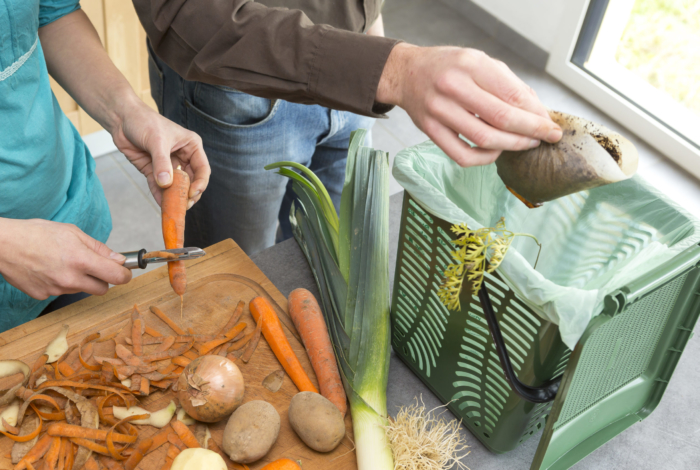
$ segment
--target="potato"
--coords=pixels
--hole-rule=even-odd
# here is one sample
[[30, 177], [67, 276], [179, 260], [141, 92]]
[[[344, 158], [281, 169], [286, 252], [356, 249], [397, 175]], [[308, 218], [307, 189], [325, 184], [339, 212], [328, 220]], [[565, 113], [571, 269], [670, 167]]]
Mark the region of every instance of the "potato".
[[304, 443], [312, 449], [321, 452], [329, 452], [336, 448], [345, 435], [345, 425], [343, 417], [337, 407], [330, 401], [321, 395], [313, 392], [300, 392], [292, 398], [289, 409], [289, 419], [291, 426]]
[[222, 448], [234, 462], [243, 463], [252, 463], [265, 456], [277, 440], [279, 434], [281, 421], [277, 410], [270, 404], [264, 401], [257, 400], [246, 403], [239, 407], [230, 417], [223, 434]]
[[170, 470], [199, 470], [203, 469], [212, 470], [227, 470], [227, 466], [224, 460], [220, 455], [213, 451], [201, 448], [189, 448], [182, 451], [174, 460]]

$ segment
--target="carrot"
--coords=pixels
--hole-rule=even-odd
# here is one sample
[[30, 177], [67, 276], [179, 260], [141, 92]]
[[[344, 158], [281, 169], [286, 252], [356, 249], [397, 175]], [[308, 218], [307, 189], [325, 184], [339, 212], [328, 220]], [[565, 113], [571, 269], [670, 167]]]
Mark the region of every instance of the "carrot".
[[[173, 171], [173, 181], [170, 187], [163, 190], [161, 206], [162, 210], [162, 227], [163, 237], [166, 249], [184, 248], [185, 213], [187, 209], [190, 181], [187, 173], [179, 167]], [[168, 262], [168, 268], [171, 286], [176, 293], [182, 298], [186, 289], [186, 274], [184, 262], [180, 261]]]
[[124, 467], [117, 461], [106, 456], [100, 455], [98, 457], [103, 466], [107, 468], [109, 470], [124, 470]]
[[227, 351], [230, 352], [236, 351], [241, 349], [246, 346], [248, 342], [252, 339], [255, 333], [251, 332], [243, 337], [242, 339], [235, 342], [229, 347]]
[[139, 390], [141, 396], [148, 396], [150, 393], [150, 383], [149, 379], [145, 377], [141, 377], [141, 381]]
[[161, 446], [168, 442], [168, 435], [173, 432], [172, 428], [169, 424], [164, 427], [157, 433], [151, 437], [152, 441], [152, 445], [147, 453], [152, 452]]
[[65, 465], [66, 449], [67, 445], [70, 441], [67, 439], [61, 439], [61, 443], [60, 447], [56, 466], [56, 470], [64, 470]]
[[99, 365], [91, 365], [87, 363], [87, 359], [83, 357], [81, 349], [87, 344], [91, 342], [100, 338], [100, 333], [95, 333], [85, 337], [80, 343], [78, 349], [78, 355], [79, 363], [86, 369], [92, 371], [99, 371], [102, 367]]
[[157, 316], [170, 327], [173, 331], [179, 335], [184, 336], [187, 334], [183, 329], [179, 327], [176, 323], [163, 313], [158, 307], [154, 306], [150, 306], [151, 312]]
[[43, 354], [36, 360], [32, 367], [31, 372], [35, 372], [41, 368], [45, 365], [47, 360], [48, 360], [48, 356], [47, 354]]
[[273, 309], [265, 299], [261, 297], [257, 297], [250, 302], [250, 310], [253, 317], [257, 322], [262, 322], [262, 332], [270, 347], [285, 370], [300, 391], [309, 391], [318, 393], [318, 391], [311, 381], [299, 362], [286, 337], [283, 332], [281, 323]]
[[186, 449], [187, 447], [184, 443], [177, 435], [175, 432], [171, 432], [167, 437], [168, 442], [172, 445], [176, 447], [181, 451]]
[[60, 437], [53, 437], [51, 444], [44, 458], [45, 462], [44, 468], [48, 470], [54, 470], [60, 454], [61, 442], [62, 441]]
[[185, 424], [178, 420], [176, 420], [171, 423], [172, 428], [187, 447], [192, 448], [197, 448], [201, 447], [193, 433], [189, 429]]
[[151, 438], [147, 438], [140, 442], [131, 456], [125, 461], [124, 466], [125, 470], [133, 470], [136, 468], [150, 448], [152, 446], [153, 442]]
[[100, 467], [94, 459], [94, 457], [90, 456], [87, 460], [84, 466], [85, 470], [100, 470]]
[[242, 361], [247, 364], [251, 358], [256, 349], [259, 342], [263, 325], [264, 325], [263, 318], [259, 318], [257, 325], [252, 337], [245, 350], [241, 358]]
[[218, 338], [210, 341], [203, 344], [199, 347], [199, 355], [205, 355], [215, 348], [229, 341], [239, 335], [246, 328], [247, 324], [243, 322], [237, 325], [225, 333], [223, 338]]
[[176, 259], [179, 257], [177, 254], [164, 251], [155, 251], [151, 252], [148, 252], [143, 255], [143, 258], [159, 258], [172, 259]]
[[32, 464], [42, 459], [49, 449], [53, 442], [53, 438], [45, 433], [38, 441], [16, 465], [15, 470], [21, 470], [26, 469], [28, 464]]
[[134, 355], [139, 356], [143, 356], [143, 345], [142, 341], [143, 327], [143, 320], [137, 306], [134, 305], [132, 316], [132, 337], [133, 351]]
[[64, 468], [67, 470], [71, 470], [73, 467], [75, 456], [74, 448], [75, 446], [72, 442], [68, 441], [67, 446], [66, 454], [66, 458]]
[[182, 355], [189, 359], [193, 360], [198, 358], [199, 357], [199, 353], [198, 355], [197, 352], [190, 350], [187, 351], [182, 354]]
[[321, 309], [312, 293], [305, 289], [300, 288], [290, 292], [288, 306], [289, 314], [296, 328], [300, 335], [319, 383], [319, 388], [322, 395], [336, 405], [344, 416], [347, 410], [347, 400], [333, 349]]
[[229, 330], [236, 325], [239, 321], [243, 313], [243, 309], [245, 305], [245, 301], [239, 301], [234, 312], [226, 325], [224, 326], [220, 332], [220, 334], [224, 334], [225, 332]]
[[299, 464], [292, 460], [284, 458], [285, 459], [280, 459], [273, 462], [264, 466], [259, 470], [301, 470]]
[[[75, 425], [71, 425], [66, 423], [52, 423], [47, 430], [48, 435], [55, 437], [66, 437], [71, 438], [76, 437], [102, 441], [106, 440], [107, 432], [106, 430], [87, 428]], [[132, 443], [136, 441], [136, 436], [132, 436], [124, 434], [112, 433], [112, 441], [119, 443]]]
[[192, 360], [183, 356], [178, 356], [172, 359], [172, 364], [175, 365], [185, 367], [189, 364]]
[[166, 336], [163, 341], [156, 347], [155, 352], [161, 352], [165, 351], [169, 349], [174, 345], [175, 341], [175, 337], [173, 336]]
[[145, 333], [155, 338], [163, 336], [161, 333], [148, 326], [145, 326]]
[[167, 452], [164, 464], [160, 470], [170, 470], [171, 467], [174, 460], [181, 451], [177, 447], [170, 445]]

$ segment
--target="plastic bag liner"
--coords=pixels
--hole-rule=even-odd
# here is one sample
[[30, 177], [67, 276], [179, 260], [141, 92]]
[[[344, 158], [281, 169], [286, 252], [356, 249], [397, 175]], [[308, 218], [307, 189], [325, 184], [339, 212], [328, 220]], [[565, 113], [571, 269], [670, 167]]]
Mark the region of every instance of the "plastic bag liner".
[[451, 223], [465, 223], [472, 229], [494, 226], [504, 216], [508, 230], [533, 234], [542, 243], [542, 249], [536, 270], [532, 268], [539, 250], [535, 242], [527, 237], [516, 237], [498, 270], [510, 288], [539, 316], [558, 325], [563, 342], [572, 350], [584, 332], [590, 320], [602, 311], [604, 297], [660, 265], [700, 240], [700, 222], [637, 176], [624, 181], [580, 192], [546, 203], [541, 208], [529, 209], [507, 190], [497, 173], [495, 164], [477, 167], [461, 168], [430, 141], [400, 151], [395, 158], [393, 174], [397, 181], [430, 213]]

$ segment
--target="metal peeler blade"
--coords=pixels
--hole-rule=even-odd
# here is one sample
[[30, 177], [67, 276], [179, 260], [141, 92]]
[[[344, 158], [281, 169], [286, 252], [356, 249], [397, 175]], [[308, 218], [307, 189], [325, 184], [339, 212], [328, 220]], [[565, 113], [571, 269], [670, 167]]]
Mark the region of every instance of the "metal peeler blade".
[[205, 251], [197, 247], [187, 247], [187, 248], [160, 250], [148, 252], [144, 249], [143, 250], [120, 253], [127, 258], [123, 266], [129, 269], [137, 269], [135, 268], [145, 269], [149, 263], [159, 263], [175, 261], [185, 261], [199, 258], [206, 255]]

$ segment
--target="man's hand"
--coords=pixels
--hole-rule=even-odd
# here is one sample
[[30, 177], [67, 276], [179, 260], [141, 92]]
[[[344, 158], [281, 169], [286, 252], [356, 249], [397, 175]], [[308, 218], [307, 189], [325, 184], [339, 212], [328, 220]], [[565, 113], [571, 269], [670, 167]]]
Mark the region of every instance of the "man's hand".
[[122, 266], [125, 260], [124, 256], [111, 250], [107, 246], [92, 238], [73, 225], [36, 219], [25, 220], [7, 219], [0, 219], [0, 239], [4, 248], [0, 258], [0, 272], [7, 282], [35, 299], [43, 300], [51, 296], [83, 292], [95, 295], [103, 295], [108, 291], [108, 284], [126, 284], [133, 275], [130, 270]]
[[201, 195], [208, 185], [211, 170], [202, 145], [202, 139], [196, 134], [170, 121], [151, 109], [134, 96], [132, 102], [124, 105], [117, 113], [121, 116], [116, 125], [109, 129], [116, 146], [147, 179], [151, 191], [157, 203], [161, 204], [162, 188], [169, 187], [172, 183], [173, 167], [179, 165], [188, 173], [191, 182], [188, 209], [201, 198]]
[[[477, 50], [453, 47], [418, 47], [402, 43], [395, 46], [389, 57], [380, 81], [376, 97], [377, 102], [398, 105], [406, 110], [416, 125], [422, 130], [449, 156], [462, 167], [492, 163], [503, 150], [522, 150], [535, 147], [543, 140], [552, 143], [558, 141], [562, 135], [561, 129], [550, 119], [546, 108], [538, 99], [534, 91], [524, 83], [503, 63]], [[460, 134], [478, 147], [473, 148], [461, 139]]]

